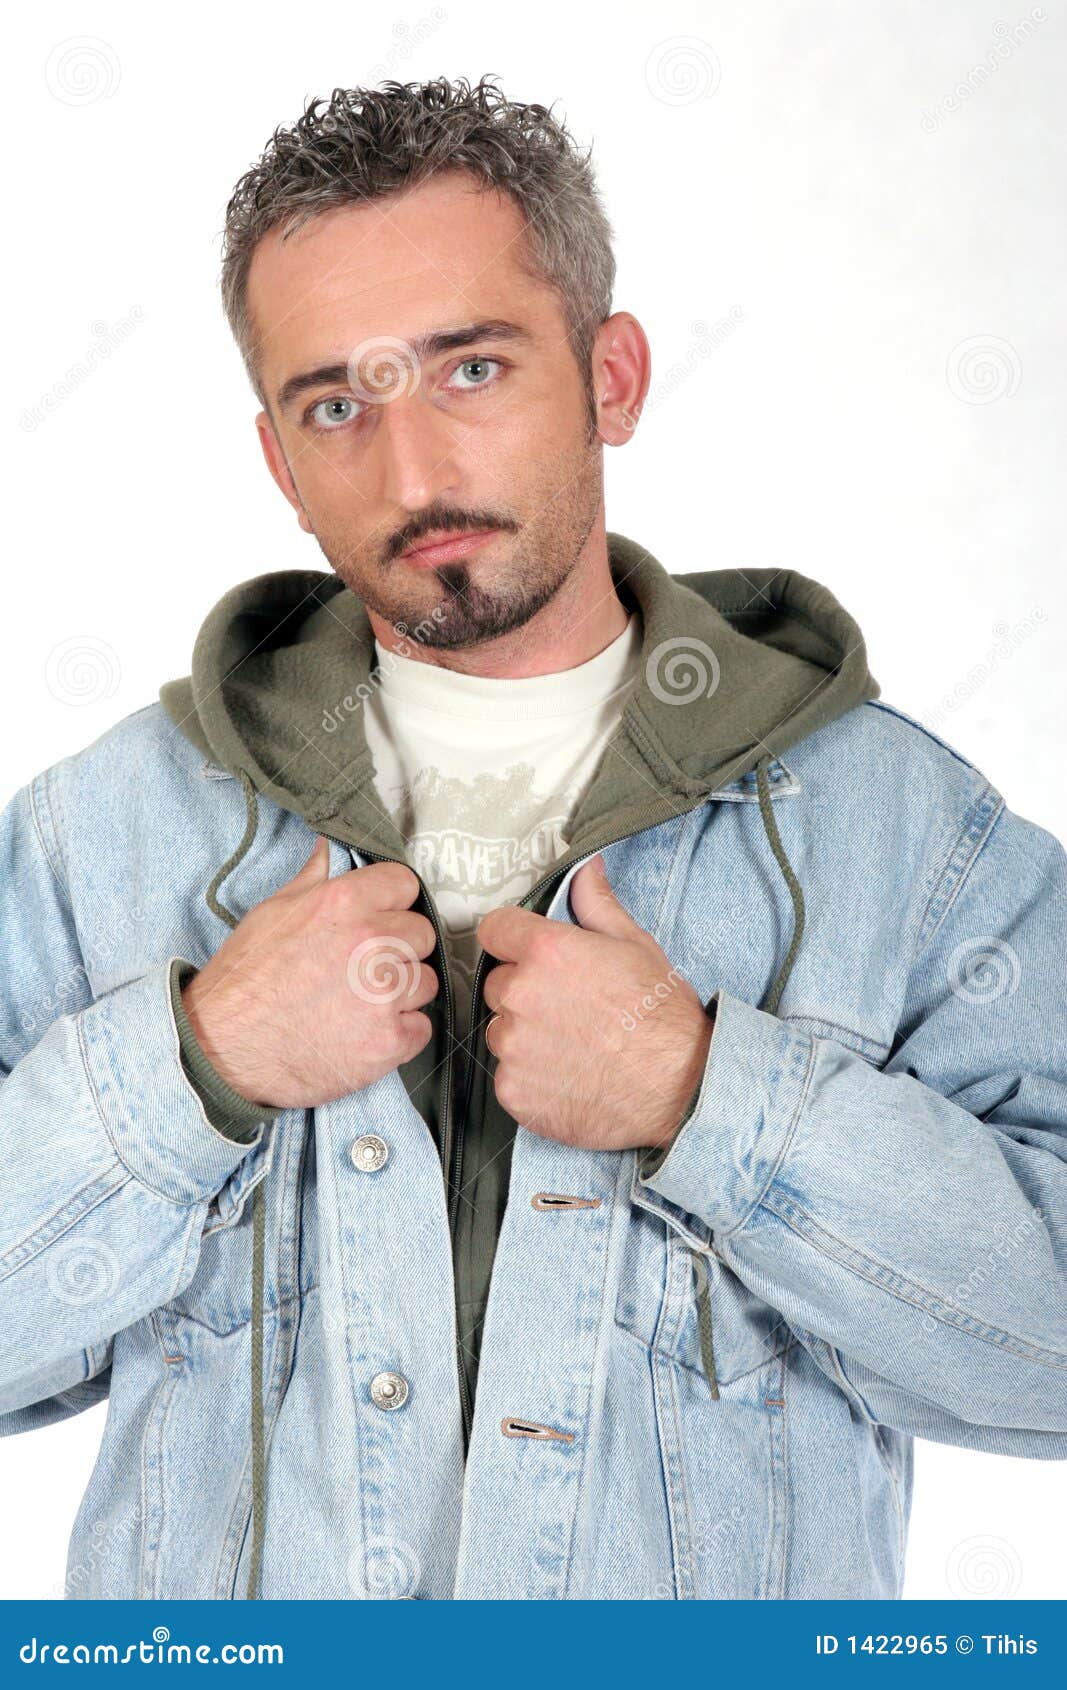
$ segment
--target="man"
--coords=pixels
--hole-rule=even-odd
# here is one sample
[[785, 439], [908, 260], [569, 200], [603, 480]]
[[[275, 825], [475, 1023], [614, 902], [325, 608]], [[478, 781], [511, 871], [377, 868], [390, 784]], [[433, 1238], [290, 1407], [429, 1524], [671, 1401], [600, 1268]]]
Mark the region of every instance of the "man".
[[110, 1398], [103, 1445], [71, 1539], [69, 1594], [116, 1597], [847, 1598], [900, 1595], [915, 1437], [1044, 1460], [1067, 1457], [1067, 1021], [1067, 855], [1052, 835], [1012, 813], [980, 770], [878, 696], [857, 625], [825, 587], [789, 569], [668, 571], [644, 545], [606, 529], [600, 449], [630, 440], [650, 382], [649, 344], [632, 314], [611, 311], [611, 238], [587, 162], [545, 109], [445, 81], [345, 92], [312, 104], [239, 183], [227, 212], [223, 299], [261, 405], [256, 425], [272, 476], [332, 568], [263, 573], [228, 591], [203, 622], [187, 678], [16, 793], [3, 816], [2, 1429], [18, 1433]]

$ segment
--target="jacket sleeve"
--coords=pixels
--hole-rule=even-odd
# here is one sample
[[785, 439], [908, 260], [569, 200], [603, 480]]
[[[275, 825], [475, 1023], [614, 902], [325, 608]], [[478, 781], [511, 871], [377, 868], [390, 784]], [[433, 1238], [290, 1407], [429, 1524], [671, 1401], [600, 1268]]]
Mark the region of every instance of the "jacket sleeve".
[[17, 792], [0, 817], [0, 1432], [17, 1431], [74, 1413], [105, 1395], [114, 1335], [177, 1295], [195, 1273], [204, 1223], [211, 1201], [263, 1136], [242, 1143], [214, 1129], [181, 1061], [170, 988], [173, 957], [158, 962], [141, 975], [94, 999], [67, 891], [61, 843], [52, 818], [54, 768]]
[[716, 1021], [697, 1103], [666, 1152], [641, 1158], [641, 1186], [668, 1220], [681, 1215], [755, 1294], [780, 1311], [820, 1365], [872, 1421], [933, 1440], [1037, 1458], [1067, 1458], [1067, 855], [1055, 837], [1002, 806], [907, 974], [906, 1000], [890, 1057], [880, 1069], [831, 1038], [815, 1036], [721, 991], [715, 994]]

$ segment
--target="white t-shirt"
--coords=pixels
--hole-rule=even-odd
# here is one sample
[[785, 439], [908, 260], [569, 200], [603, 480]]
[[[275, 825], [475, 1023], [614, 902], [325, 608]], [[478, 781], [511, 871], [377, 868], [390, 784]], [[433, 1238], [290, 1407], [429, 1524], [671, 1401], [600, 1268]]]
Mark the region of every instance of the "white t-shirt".
[[638, 674], [642, 641], [640, 614], [632, 611], [625, 630], [592, 659], [565, 671], [517, 679], [470, 675], [388, 651], [375, 641], [380, 680], [366, 703], [366, 733], [374, 760], [377, 792], [408, 846], [408, 861], [429, 888], [441, 920], [456, 1005], [456, 1036], [462, 1040], [468, 1031], [479, 919], [493, 908], [522, 899], [567, 850], [562, 833], [590, 781]]

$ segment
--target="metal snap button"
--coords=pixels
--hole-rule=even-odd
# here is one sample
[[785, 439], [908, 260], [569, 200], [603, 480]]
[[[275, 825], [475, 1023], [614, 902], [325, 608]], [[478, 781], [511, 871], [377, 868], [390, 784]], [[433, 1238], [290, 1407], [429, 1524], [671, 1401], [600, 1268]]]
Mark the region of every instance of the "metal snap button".
[[370, 1393], [372, 1400], [377, 1407], [384, 1410], [391, 1410], [399, 1408], [406, 1402], [409, 1392], [409, 1385], [404, 1377], [394, 1372], [388, 1371], [376, 1375], [370, 1385]]
[[385, 1140], [377, 1135], [369, 1134], [360, 1136], [352, 1144], [350, 1153], [353, 1164], [359, 1171], [374, 1172], [383, 1167], [389, 1156], [389, 1148]]

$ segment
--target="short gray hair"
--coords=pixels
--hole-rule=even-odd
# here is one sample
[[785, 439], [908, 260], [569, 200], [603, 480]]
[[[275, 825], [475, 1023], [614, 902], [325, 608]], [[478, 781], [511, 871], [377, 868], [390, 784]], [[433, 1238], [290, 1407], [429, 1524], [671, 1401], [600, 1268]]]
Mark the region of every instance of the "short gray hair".
[[277, 128], [260, 159], [238, 181], [226, 209], [221, 285], [224, 308], [256, 395], [266, 409], [259, 368], [260, 349], [247, 302], [248, 275], [256, 243], [279, 224], [283, 239], [322, 212], [407, 192], [444, 169], [461, 169], [513, 198], [525, 221], [525, 239], [518, 251], [530, 274], [558, 290], [570, 344], [584, 380], [591, 431], [596, 429], [596, 409], [591, 376], [591, 349], [598, 327], [611, 313], [615, 271], [611, 228], [597, 191], [588, 151], [580, 154], [567, 130], [544, 106], [509, 101], [487, 76], [476, 84], [439, 78], [421, 84], [386, 81], [378, 88], [335, 89], [328, 102], [312, 98], [293, 126]]

